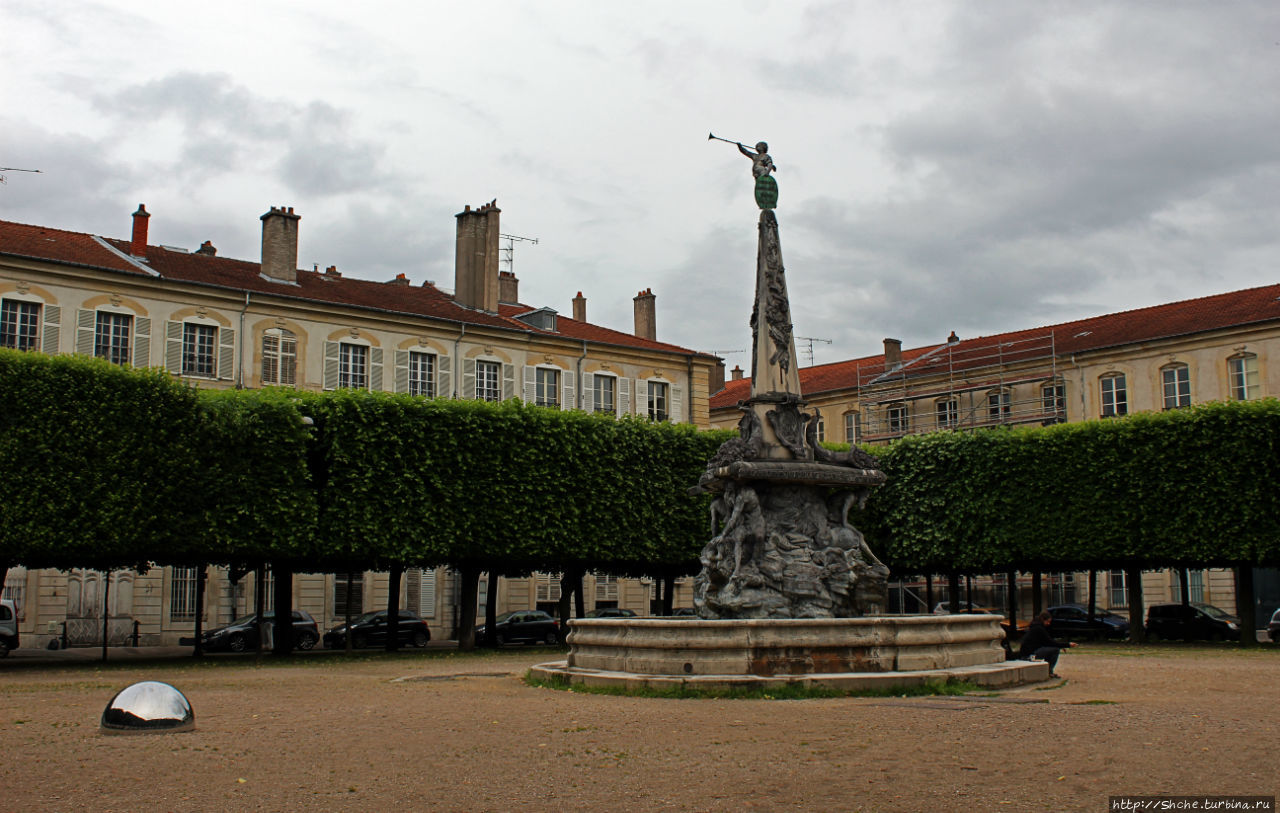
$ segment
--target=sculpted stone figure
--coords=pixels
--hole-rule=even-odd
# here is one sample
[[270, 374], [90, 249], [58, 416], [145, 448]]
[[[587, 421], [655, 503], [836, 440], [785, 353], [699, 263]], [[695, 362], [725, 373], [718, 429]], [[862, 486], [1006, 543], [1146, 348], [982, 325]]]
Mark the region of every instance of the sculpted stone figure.
[[768, 144], [762, 141], [755, 144], [755, 153], [741, 143], [735, 143], [742, 154], [752, 159], [753, 164], [752, 169], [753, 177], [757, 179], [765, 175], [769, 175], [776, 170], [774, 163], [768, 152]]

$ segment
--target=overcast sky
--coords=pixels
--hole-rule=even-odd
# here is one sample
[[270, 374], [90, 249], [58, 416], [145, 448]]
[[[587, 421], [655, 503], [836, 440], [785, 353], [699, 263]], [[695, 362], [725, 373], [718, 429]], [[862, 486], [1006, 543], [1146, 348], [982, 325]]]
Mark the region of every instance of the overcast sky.
[[[347, 275], [387, 281], [400, 272], [453, 289], [454, 213], [497, 198], [504, 232], [539, 240], [514, 247], [522, 301], [571, 313], [570, 300], [581, 289], [592, 322], [631, 331], [631, 298], [645, 287], [657, 294], [659, 339], [706, 351], [747, 350], [758, 215], [748, 160], [707, 134], [771, 146], [780, 192], [778, 214], [796, 335], [832, 340], [815, 348], [818, 364], [876, 352], [887, 335], [913, 346], [1016, 329], [1276, 282], [1280, 242], [1280, 2], [1147, 2], [585, 2], [97, 2], [5, 0], [0, 6], [0, 166], [39, 169], [41, 174], [5, 171], [0, 218], [127, 239], [138, 202], [151, 210], [150, 242], [193, 249], [210, 239], [222, 256], [258, 260], [261, 214], [275, 204], [301, 213], [299, 265], [336, 265]], [[725, 353], [729, 365], [749, 366], [748, 353]]]

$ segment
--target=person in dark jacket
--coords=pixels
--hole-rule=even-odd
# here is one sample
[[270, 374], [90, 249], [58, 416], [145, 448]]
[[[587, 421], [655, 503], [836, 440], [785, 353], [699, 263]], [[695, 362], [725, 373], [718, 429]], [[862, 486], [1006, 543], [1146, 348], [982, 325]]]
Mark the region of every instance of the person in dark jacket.
[[1074, 642], [1061, 642], [1054, 639], [1049, 630], [1052, 620], [1051, 614], [1047, 611], [1042, 611], [1035, 621], [1030, 624], [1021, 642], [1018, 658], [1026, 660], [1034, 659], [1046, 661], [1050, 667], [1050, 677], [1056, 678], [1056, 664], [1061, 649], [1077, 646]]

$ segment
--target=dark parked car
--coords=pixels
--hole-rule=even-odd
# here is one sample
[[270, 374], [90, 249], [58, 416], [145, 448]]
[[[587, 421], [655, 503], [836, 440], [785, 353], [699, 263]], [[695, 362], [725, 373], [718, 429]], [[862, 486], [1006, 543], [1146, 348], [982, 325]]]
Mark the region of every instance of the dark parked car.
[[1273, 614], [1268, 625], [1268, 636], [1273, 643], [1280, 643], [1280, 609], [1277, 609]]
[[[257, 648], [258, 638], [257, 614], [250, 614], [235, 620], [223, 627], [203, 633], [203, 648], [208, 651], [226, 650], [239, 652]], [[295, 649], [311, 650], [319, 640], [318, 626], [313, 617], [301, 610], [293, 610], [293, 645]], [[274, 612], [265, 612], [263, 616], [265, 623], [274, 624]], [[185, 645], [193, 644], [195, 639], [185, 638], [179, 642]]]
[[613, 607], [615, 608], [600, 608], [594, 609], [586, 613], [586, 618], [629, 618], [636, 617], [636, 613], [629, 609]]
[[1053, 635], [1058, 638], [1114, 639], [1123, 640], [1128, 638], [1130, 631], [1130, 623], [1118, 615], [1102, 610], [1095, 610], [1094, 617], [1090, 622], [1086, 606], [1071, 604], [1046, 608], [1052, 616], [1051, 628]]
[[1238, 640], [1240, 636], [1239, 619], [1212, 605], [1194, 602], [1188, 605], [1171, 604], [1154, 605], [1148, 609], [1146, 632], [1148, 639], [1219, 640]]
[[[351, 626], [351, 639], [353, 648], [386, 646], [389, 625], [387, 610], [379, 610], [365, 613], [353, 619]], [[416, 647], [425, 647], [430, 640], [430, 632], [427, 623], [414, 613], [401, 610], [399, 614], [399, 623], [397, 627], [397, 638], [401, 645], [411, 644]], [[324, 636], [324, 645], [329, 648], [345, 648], [346, 644], [347, 627], [344, 623], [328, 631]]]
[[[501, 645], [511, 642], [559, 644], [559, 623], [545, 612], [537, 610], [522, 610], [500, 614], [495, 620], [495, 632], [497, 643]], [[486, 626], [482, 625], [476, 628], [477, 641], [482, 641], [486, 632]]]
[[6, 599], [0, 602], [0, 657], [5, 657], [11, 649], [18, 648], [20, 636], [17, 624], [17, 616], [15, 603]]
[[673, 609], [671, 617], [678, 618], [696, 618], [698, 617], [696, 609], [692, 607], [681, 607]]

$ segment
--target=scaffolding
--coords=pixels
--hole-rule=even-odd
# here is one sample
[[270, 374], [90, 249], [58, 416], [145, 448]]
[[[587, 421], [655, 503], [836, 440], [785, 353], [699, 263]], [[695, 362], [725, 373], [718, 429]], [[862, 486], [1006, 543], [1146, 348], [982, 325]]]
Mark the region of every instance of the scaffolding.
[[950, 342], [904, 362], [861, 368], [856, 371], [856, 394], [861, 410], [861, 442], [882, 442], [907, 435], [938, 431], [958, 431], [1007, 425], [1060, 423], [1066, 420], [1065, 387], [1057, 369], [1055, 334], [1051, 332], [988, 342]]

